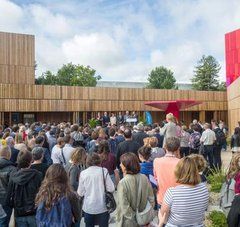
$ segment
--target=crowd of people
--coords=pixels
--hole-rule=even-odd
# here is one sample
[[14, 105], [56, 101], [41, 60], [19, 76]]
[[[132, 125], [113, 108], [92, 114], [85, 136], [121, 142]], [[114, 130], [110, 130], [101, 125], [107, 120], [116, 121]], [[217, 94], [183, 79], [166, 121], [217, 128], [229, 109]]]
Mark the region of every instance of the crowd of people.
[[[221, 169], [222, 165], [221, 156], [221, 151], [227, 149], [226, 142], [228, 130], [224, 122], [217, 122], [213, 120], [209, 123], [202, 124], [195, 119], [188, 127], [182, 122], [178, 123], [172, 114], [167, 114], [165, 121], [146, 126], [141, 122], [136, 125], [127, 124], [125, 115], [121, 117], [121, 121], [116, 117], [111, 120], [105, 111], [104, 116], [98, 116], [100, 122], [95, 128], [91, 128], [88, 124], [81, 126], [64, 122], [57, 124], [48, 124], [36, 122], [31, 125], [18, 124], [11, 127], [0, 127], [0, 227], [7, 227], [13, 214], [16, 227], [53, 226], [65, 227], [72, 226], [80, 226], [81, 221], [84, 217], [85, 227], [92, 227], [96, 225], [102, 227], [107, 227], [111, 221], [118, 227], [150, 226], [154, 224], [153, 219], [158, 217], [158, 226], [175, 227], [179, 226], [198, 227], [204, 226], [205, 212], [208, 207], [209, 194], [206, 182], [209, 169]], [[232, 205], [228, 210], [228, 217], [229, 227], [238, 226], [239, 205], [240, 201], [238, 194], [240, 190], [240, 124], [231, 138], [231, 149], [233, 153], [233, 158], [226, 179], [234, 183], [235, 195]]]

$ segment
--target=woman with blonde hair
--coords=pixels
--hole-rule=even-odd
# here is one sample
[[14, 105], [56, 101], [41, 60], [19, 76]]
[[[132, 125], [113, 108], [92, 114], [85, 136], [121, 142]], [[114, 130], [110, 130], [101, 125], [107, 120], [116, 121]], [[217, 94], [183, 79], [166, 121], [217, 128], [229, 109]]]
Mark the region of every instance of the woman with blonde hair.
[[236, 153], [238, 154], [233, 155], [232, 160], [231, 160], [229, 168], [227, 174], [227, 179], [234, 178], [239, 172], [240, 174], [240, 153]]
[[72, 154], [69, 162], [66, 166], [65, 169], [67, 172], [69, 177], [70, 183], [71, 186], [74, 191], [77, 191], [79, 180], [80, 172], [86, 168], [86, 159], [87, 157], [85, 149], [81, 147], [79, 147], [75, 149]]
[[206, 184], [202, 183], [198, 171], [195, 161], [189, 157], [183, 157], [178, 163], [176, 167], [175, 172], [176, 181], [179, 185], [174, 188], [169, 188], [166, 192], [163, 203], [161, 209], [159, 213], [160, 222], [159, 227], [163, 226], [166, 222], [166, 227], [185, 226], [203, 227], [204, 225], [205, 212], [208, 206], [209, 194]]
[[165, 146], [166, 139], [170, 137], [177, 137], [177, 127], [175, 122], [174, 124], [174, 115], [172, 113], [168, 113], [166, 116], [166, 120], [167, 122], [164, 126], [162, 130], [162, 132], [164, 136], [163, 147]]

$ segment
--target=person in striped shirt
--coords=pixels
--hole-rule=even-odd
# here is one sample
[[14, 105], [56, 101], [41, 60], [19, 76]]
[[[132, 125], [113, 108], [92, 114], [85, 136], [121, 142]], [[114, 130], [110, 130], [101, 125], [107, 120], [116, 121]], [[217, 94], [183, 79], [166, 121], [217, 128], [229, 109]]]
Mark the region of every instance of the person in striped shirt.
[[201, 183], [201, 179], [195, 161], [190, 157], [183, 157], [178, 163], [175, 170], [175, 175], [178, 186], [169, 188], [166, 192], [164, 196], [163, 203], [161, 209], [159, 213], [160, 222], [159, 227], [163, 227], [165, 222], [167, 227], [177, 227], [181, 226], [188, 227], [203, 227], [204, 217], [205, 212], [208, 206], [209, 194], [208, 190], [205, 183]]

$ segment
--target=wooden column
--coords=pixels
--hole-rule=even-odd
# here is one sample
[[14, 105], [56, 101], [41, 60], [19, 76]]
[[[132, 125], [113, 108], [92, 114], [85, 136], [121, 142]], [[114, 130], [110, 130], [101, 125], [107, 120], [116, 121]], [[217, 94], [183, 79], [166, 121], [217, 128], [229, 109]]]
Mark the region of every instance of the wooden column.
[[214, 111], [213, 115], [213, 119], [217, 121], [219, 120], [218, 117], [218, 111]]
[[0, 112], [0, 124], [3, 125], [4, 123], [4, 112]]
[[12, 123], [12, 114], [13, 113], [9, 112], [9, 124], [11, 127]]
[[79, 122], [79, 112], [73, 112], [73, 124], [78, 124]]
[[206, 119], [205, 118], [205, 111], [200, 111], [199, 114], [199, 122], [200, 120], [203, 124], [204, 123]]

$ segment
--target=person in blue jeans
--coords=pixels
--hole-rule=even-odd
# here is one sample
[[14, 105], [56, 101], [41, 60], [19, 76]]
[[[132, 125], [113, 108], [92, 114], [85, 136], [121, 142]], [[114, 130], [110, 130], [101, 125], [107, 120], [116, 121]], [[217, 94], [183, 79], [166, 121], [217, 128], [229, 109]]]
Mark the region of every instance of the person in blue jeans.
[[10, 175], [16, 171], [16, 167], [14, 165], [10, 160], [11, 155], [11, 151], [9, 146], [3, 146], [5, 147], [1, 147], [0, 152], [0, 204], [2, 205], [3, 213], [5, 213], [6, 214], [1, 217], [0, 218], [0, 226], [3, 227], [8, 227], [9, 225], [10, 218], [12, 213], [12, 209], [8, 204], [6, 201], [6, 197], [8, 192], [8, 187]]
[[35, 198], [41, 184], [42, 180], [42, 174], [38, 171], [34, 169], [29, 169], [32, 161], [32, 153], [26, 150], [22, 150], [24, 151], [20, 151], [17, 160], [19, 170], [10, 176], [8, 193], [7, 196], [7, 204], [9, 204], [11, 208], [14, 208], [14, 211], [16, 226], [23, 227], [37, 227], [35, 217], [36, 212], [35, 203]]

